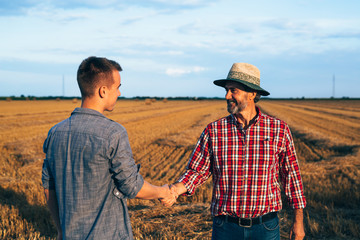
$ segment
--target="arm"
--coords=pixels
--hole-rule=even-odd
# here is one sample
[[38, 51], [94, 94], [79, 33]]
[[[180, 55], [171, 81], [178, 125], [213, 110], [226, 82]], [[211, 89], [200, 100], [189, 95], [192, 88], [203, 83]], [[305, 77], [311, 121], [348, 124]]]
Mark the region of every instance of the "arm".
[[[54, 179], [52, 175], [48, 160], [49, 159], [45, 158], [43, 163], [42, 174], [42, 179], [44, 190], [44, 192], [48, 208], [50, 212], [51, 218], [52, 218], [54, 223], [57, 230], [57, 238], [58, 240], [62, 239], [62, 231], [60, 223], [59, 213], [59, 209], [57, 199], [57, 195], [56, 195]], [[43, 149], [45, 154], [47, 154], [48, 142], [48, 141], [50, 137], [51, 130], [50, 129], [48, 137], [44, 142]]]
[[190, 158], [188, 163], [186, 169], [185, 173], [172, 185], [172, 189], [177, 191], [177, 195], [186, 194], [190, 196], [194, 194], [196, 188], [200, 186], [211, 176], [212, 172], [211, 166], [212, 158], [212, 150], [209, 130], [206, 128], [201, 135]]
[[61, 228], [59, 215], [59, 211], [56, 194], [55, 190], [44, 189], [44, 191], [48, 207], [50, 211], [51, 216], [55, 224], [58, 234], [57, 239], [62, 239], [62, 232]]
[[286, 196], [290, 205], [294, 210], [294, 219], [292, 228], [291, 228], [289, 236], [297, 240], [302, 240], [305, 235], [303, 220], [303, 209], [306, 205], [306, 200], [303, 191], [303, 186], [300, 171], [293, 141], [289, 127], [286, 127], [285, 138], [286, 149], [283, 157], [281, 160], [281, 165], [280, 170]]
[[290, 130], [287, 125], [285, 128], [284, 145], [284, 150], [279, 159], [280, 163], [280, 175], [281, 179], [288, 202], [291, 208], [296, 209], [302, 209], [306, 207], [306, 199], [304, 195], [303, 187], [298, 160], [296, 155], [295, 146], [291, 134]]
[[291, 240], [293, 235], [294, 237], [294, 239], [297, 240], [302, 240], [305, 236], [304, 226], [303, 221], [303, 209], [294, 209], [294, 221], [289, 236]]
[[205, 129], [201, 135], [186, 168], [186, 172], [180, 177], [178, 181], [170, 185], [170, 189], [176, 200], [180, 195], [187, 193], [188, 195], [192, 195], [197, 187], [198, 187], [204, 182], [208, 179], [211, 174], [210, 168], [210, 161], [209, 138], [208, 131]]
[[151, 184], [146, 181], [144, 181], [144, 183], [142, 187], [138, 193], [137, 192], [136, 198], [149, 200], [152, 199], [161, 199], [161, 202], [166, 206], [171, 206], [176, 200], [175, 196], [170, 189], [168, 185], [163, 185], [162, 187], [156, 186]]

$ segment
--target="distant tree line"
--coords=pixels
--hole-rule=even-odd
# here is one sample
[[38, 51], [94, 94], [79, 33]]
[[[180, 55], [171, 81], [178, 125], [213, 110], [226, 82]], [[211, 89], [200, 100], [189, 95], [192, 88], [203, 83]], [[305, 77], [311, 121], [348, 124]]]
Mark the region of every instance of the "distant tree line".
[[[44, 96], [40, 97], [34, 96], [27, 96], [21, 95], [20, 97], [18, 96], [0, 96], [0, 100], [66, 100], [81, 99], [81, 97], [67, 96], [68, 97], [60, 96]], [[135, 97], [128, 98], [124, 97], [119, 97], [119, 99], [140, 100], [153, 99], [158, 100], [162, 100], [166, 99], [171, 101], [172, 100], [219, 100], [224, 98], [212, 97], [214, 98], [204, 97], [159, 97], [141, 96], [137, 96]]]
[[[81, 97], [67, 96], [40, 96], [42, 97], [27, 95], [29, 96], [22, 95], [20, 96], [0, 96], [0, 101], [3, 100], [11, 101], [12, 100], [68, 100], [81, 99]], [[119, 99], [138, 100], [142, 100], [151, 99], [160, 100], [160, 101], [165, 99], [170, 101], [173, 100], [222, 100], [225, 98], [215, 97], [180, 97], [182, 96], [174, 97], [159, 97], [141, 96], [137, 96], [129, 98], [125, 97], [119, 97]], [[334, 97], [326, 98], [307, 98], [303, 97], [299, 98], [275, 98], [263, 97], [260, 99], [267, 100], [360, 100], [360, 98], [352, 98], [344, 96], [345, 97], [337, 98], [332, 98]]]

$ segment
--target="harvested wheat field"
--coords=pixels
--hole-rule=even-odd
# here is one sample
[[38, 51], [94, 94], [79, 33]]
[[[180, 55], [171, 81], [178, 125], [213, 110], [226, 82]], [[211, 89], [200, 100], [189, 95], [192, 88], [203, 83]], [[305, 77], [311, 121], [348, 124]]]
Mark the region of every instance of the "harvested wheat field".
[[[360, 233], [360, 104], [360, 100], [288, 100], [261, 100], [259, 105], [263, 111], [286, 121], [292, 130], [300, 162], [308, 205], [304, 215], [307, 239], [360, 239]], [[68, 100], [54, 101], [38, 101], [0, 101], [0, 239], [55, 239], [56, 234], [46, 207], [41, 184], [41, 170], [43, 158], [42, 145], [48, 130], [56, 123], [68, 117], [74, 108], [80, 106], [80, 102]], [[120, 100], [114, 111], [105, 115], [126, 127], [136, 162], [142, 164], [141, 173], [150, 183], [161, 185], [174, 182], [184, 170], [197, 139], [206, 125], [210, 122], [227, 115], [225, 100], [212, 101], [208, 100], [196, 101], [162, 101]], [[164, 208], [158, 201], [128, 200], [135, 239], [210, 239], [212, 223], [209, 207], [211, 199], [211, 180], [197, 190], [193, 197], [180, 197], [178, 203], [171, 208]], [[281, 237], [286, 240], [292, 218], [292, 211], [286, 208], [280, 213], [281, 223]]]

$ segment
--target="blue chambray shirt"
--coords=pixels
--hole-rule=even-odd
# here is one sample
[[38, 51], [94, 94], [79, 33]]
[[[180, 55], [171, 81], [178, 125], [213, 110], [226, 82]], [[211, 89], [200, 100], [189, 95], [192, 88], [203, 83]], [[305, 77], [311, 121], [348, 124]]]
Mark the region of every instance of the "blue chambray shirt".
[[125, 128], [119, 124], [107, 118], [102, 114], [94, 110], [83, 108], [75, 108], [70, 117], [51, 128], [44, 143], [43, 149], [46, 156], [43, 163], [42, 180], [45, 189], [55, 189], [57, 196], [60, 220], [64, 239], [133, 239], [131, 225], [127, 207], [127, 198], [134, 198], [143, 186], [145, 180], [139, 173], [140, 165], [135, 164]]

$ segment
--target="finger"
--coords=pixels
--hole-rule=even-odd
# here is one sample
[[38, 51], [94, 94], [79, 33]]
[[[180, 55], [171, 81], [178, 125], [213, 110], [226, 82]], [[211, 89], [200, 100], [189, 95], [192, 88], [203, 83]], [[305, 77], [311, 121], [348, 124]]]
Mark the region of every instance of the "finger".
[[163, 205], [167, 207], [171, 207], [173, 204], [174, 203], [168, 202], [164, 202]]
[[160, 199], [161, 203], [165, 206], [171, 206], [175, 203], [174, 199]]
[[175, 189], [176, 188], [171, 188], [171, 194], [177, 199], [179, 195], [178, 194]]

